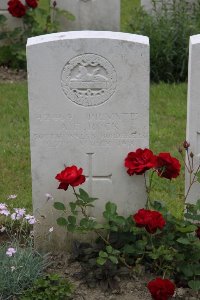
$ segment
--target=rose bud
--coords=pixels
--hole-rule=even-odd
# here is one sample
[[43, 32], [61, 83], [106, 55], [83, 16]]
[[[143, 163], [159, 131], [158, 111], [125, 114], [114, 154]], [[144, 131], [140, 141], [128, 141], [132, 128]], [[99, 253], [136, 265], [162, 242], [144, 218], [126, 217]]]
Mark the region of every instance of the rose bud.
[[185, 140], [183, 144], [184, 149], [186, 150], [190, 147], [190, 143], [189, 143]]
[[190, 157], [193, 158], [194, 156], [193, 152], [190, 152]]

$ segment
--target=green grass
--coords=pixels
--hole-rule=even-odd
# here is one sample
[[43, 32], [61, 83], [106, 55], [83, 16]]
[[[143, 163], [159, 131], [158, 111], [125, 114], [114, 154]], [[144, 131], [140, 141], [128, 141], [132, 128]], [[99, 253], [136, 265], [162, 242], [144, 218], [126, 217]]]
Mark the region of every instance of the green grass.
[[[180, 155], [178, 152], [178, 147], [182, 144], [185, 139], [186, 125], [186, 110], [187, 88], [186, 84], [162, 84], [154, 85], [151, 88], [150, 122], [150, 148], [157, 154], [160, 152], [169, 152], [180, 160]], [[182, 170], [181, 176], [174, 180], [170, 181], [156, 177], [155, 183], [156, 191], [154, 194], [154, 199], [166, 201], [168, 207], [174, 214], [179, 215], [183, 207], [184, 181], [184, 170]]]
[[1, 143], [0, 152], [0, 168], [1, 172], [0, 189], [0, 202], [3, 202], [9, 194], [17, 194], [18, 196], [19, 205], [26, 207], [31, 208], [31, 187], [30, 164], [29, 134], [28, 115], [27, 84], [25, 83], [0, 83], [0, 139]]
[[130, 32], [129, 25], [129, 24], [132, 19], [132, 12], [135, 8], [135, 7], [140, 5], [140, 0], [121, 0], [121, 31], [124, 32]]
[[[0, 135], [1, 144], [0, 153], [0, 167], [1, 171], [0, 194], [0, 202], [3, 202], [6, 197], [10, 194], [18, 194], [18, 205], [31, 209], [31, 187], [30, 164], [29, 134], [27, 89], [26, 82], [22, 83], [1, 83], [0, 86], [0, 126], [1, 130]], [[160, 152], [169, 152], [173, 155], [177, 156], [177, 147], [185, 138], [186, 110], [186, 84], [174, 85], [160, 84], [151, 86], [150, 124], [150, 148], [157, 154]], [[180, 194], [183, 194], [184, 188], [184, 180], [183, 176], [174, 181], [178, 196], [176, 199], [172, 194], [169, 197], [168, 180], [157, 178], [155, 182], [156, 186], [155, 198], [165, 200], [170, 210], [177, 213], [181, 211], [182, 206], [182, 202]], [[174, 191], [172, 183], [169, 191]]]

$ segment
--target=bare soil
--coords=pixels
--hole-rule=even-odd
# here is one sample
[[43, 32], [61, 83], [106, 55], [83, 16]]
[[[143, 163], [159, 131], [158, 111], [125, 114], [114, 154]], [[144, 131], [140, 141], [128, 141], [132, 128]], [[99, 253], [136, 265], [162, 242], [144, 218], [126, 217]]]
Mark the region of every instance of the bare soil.
[[[62, 254], [58, 254], [51, 257], [52, 262], [53, 262], [51, 266], [48, 270], [49, 273], [57, 273], [63, 276], [73, 283], [75, 287], [75, 292], [72, 300], [148, 300], [152, 299], [150, 294], [147, 288], [147, 283], [151, 280], [156, 277], [151, 274], [142, 274], [140, 278], [138, 278], [131, 276], [127, 276], [122, 278], [118, 277], [116, 279], [119, 285], [119, 289], [115, 290], [104, 291], [104, 287], [96, 286], [95, 288], [91, 288], [85, 283], [84, 278], [78, 279], [81, 269], [80, 262], [71, 262], [68, 255]], [[189, 289], [177, 288], [176, 293], [172, 299], [177, 300], [196, 300], [200, 299], [200, 293], [199, 295]]]
[[25, 70], [16, 70], [10, 69], [6, 67], [2, 66], [0, 66], [0, 82], [7, 82], [11, 83], [25, 80], [27, 78], [27, 74]]

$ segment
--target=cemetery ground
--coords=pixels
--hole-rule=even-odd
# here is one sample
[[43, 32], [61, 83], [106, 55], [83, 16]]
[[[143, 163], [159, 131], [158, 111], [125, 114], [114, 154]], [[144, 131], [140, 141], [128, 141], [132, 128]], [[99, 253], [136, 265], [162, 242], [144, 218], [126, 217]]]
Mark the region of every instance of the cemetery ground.
[[[21, 79], [24, 75], [9, 71], [2, 68], [0, 72], [0, 87], [1, 97], [0, 102], [1, 108], [0, 112], [1, 142], [0, 164], [2, 173], [2, 180], [0, 184], [0, 197], [3, 201], [9, 194], [17, 194], [17, 204], [31, 210], [31, 182], [29, 136], [28, 113], [27, 82]], [[181, 145], [185, 138], [186, 110], [186, 100], [187, 88], [186, 84], [168, 84], [163, 83], [159, 84], [155, 84], [151, 86], [150, 121], [150, 147], [155, 153], [164, 152], [169, 152], [176, 157], [180, 159], [178, 148]], [[171, 212], [178, 216], [182, 215], [182, 196], [184, 192], [184, 174], [168, 187], [165, 180], [160, 178], [156, 183], [155, 199], [166, 201], [167, 205]], [[171, 191], [169, 198], [169, 187]]]
[[[2, 203], [11, 194], [16, 194], [15, 203], [16, 207], [24, 207], [31, 213], [32, 208], [31, 201], [31, 181], [29, 137], [28, 112], [27, 82], [24, 78], [24, 74], [0, 68], [0, 104], [1, 108], [0, 113], [0, 126], [1, 130], [0, 135], [1, 139], [0, 156], [1, 179], [0, 186], [0, 198]], [[187, 86], [185, 83], [179, 84], [167, 84], [161, 83], [151, 85], [150, 120], [150, 148], [156, 153], [163, 151], [168, 151], [178, 158], [179, 156], [177, 149], [185, 138], [186, 110], [186, 102]], [[151, 279], [151, 275], [147, 275], [141, 269], [141, 278], [117, 277], [115, 278], [119, 282], [120, 290], [116, 288], [111, 292], [105, 292], [99, 287], [91, 289], [85, 284], [83, 279], [80, 275], [81, 268], [79, 262], [70, 262], [68, 254], [59, 254], [51, 257], [52, 263], [47, 272], [60, 274], [71, 281], [75, 287], [74, 300], [93, 300], [97, 299], [130, 300], [150, 300], [150, 296], [146, 288], [147, 282]], [[172, 194], [169, 193], [169, 187], [166, 187], [166, 181], [160, 179], [156, 184], [157, 186], [155, 193], [154, 198], [164, 200], [171, 212], [177, 216], [181, 216], [183, 207], [181, 197], [184, 191], [184, 175], [176, 180], [175, 187], [171, 188]], [[186, 289], [178, 288], [175, 299], [197, 299], [193, 292]], [[174, 196], [174, 188], [176, 188], [177, 196]], [[76, 270], [76, 277], [73, 276]]]

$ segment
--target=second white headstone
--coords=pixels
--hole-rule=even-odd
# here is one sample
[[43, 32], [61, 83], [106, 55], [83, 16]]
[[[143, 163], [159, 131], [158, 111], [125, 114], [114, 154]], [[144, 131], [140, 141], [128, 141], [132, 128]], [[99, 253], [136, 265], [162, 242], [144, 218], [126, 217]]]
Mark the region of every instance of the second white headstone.
[[[200, 101], [199, 103], [200, 95], [200, 87], [199, 89], [200, 83], [200, 35], [195, 35], [190, 37], [189, 56], [188, 92], [187, 117], [187, 132], [186, 139], [191, 145], [189, 149], [193, 152], [194, 156], [194, 163], [195, 169], [200, 163], [200, 159], [198, 154], [200, 153]], [[187, 202], [194, 203], [200, 198], [200, 183], [196, 182], [189, 191], [187, 199]], [[190, 185], [190, 176], [186, 169], [186, 195]]]
[[[79, 30], [96, 30], [103, 31], [101, 30], [114, 31], [120, 31], [120, 0], [61, 0], [57, 0], [56, 3], [57, 3], [56, 7], [60, 9], [69, 11], [76, 18], [73, 21], [69, 20], [64, 16], [60, 16], [61, 29], [64, 31]], [[52, 0], [52, 4], [53, 6], [54, 0]]]

